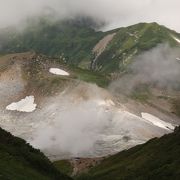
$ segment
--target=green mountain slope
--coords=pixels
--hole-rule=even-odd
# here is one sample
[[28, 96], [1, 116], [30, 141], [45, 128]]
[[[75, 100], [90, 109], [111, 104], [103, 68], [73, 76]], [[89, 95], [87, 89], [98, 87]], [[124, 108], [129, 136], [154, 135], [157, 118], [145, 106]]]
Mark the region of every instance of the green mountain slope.
[[156, 23], [142, 23], [124, 28], [121, 28], [117, 30], [115, 30], [116, 34], [113, 39], [108, 45], [103, 53], [98, 57], [96, 65], [98, 70], [100, 67], [101, 71], [110, 72], [112, 72], [120, 70], [121, 71], [125, 71], [127, 67], [132, 61], [135, 56], [143, 52], [151, 49], [159, 44], [164, 43], [168, 43], [172, 46], [178, 46], [178, 44], [173, 38], [173, 36], [180, 38], [180, 34], [177, 33], [163, 26], [161, 26]]
[[[0, 33], [1, 46], [0, 47], [0, 53], [3, 54], [21, 52], [29, 51], [31, 50], [61, 59], [68, 64], [88, 68], [106, 73], [119, 72], [125, 71], [127, 66], [137, 54], [150, 49], [156, 46], [160, 43], [168, 43], [172, 46], [178, 46], [178, 44], [173, 37], [180, 38], [180, 34], [177, 33], [163, 26], [161, 26], [156, 23], [141, 23], [131, 26], [117, 29], [108, 32], [94, 31], [91, 25], [92, 24], [87, 21], [70, 20], [59, 22], [53, 22], [43, 19], [42, 19], [37, 23], [31, 22], [24, 30], [18, 33], [11, 30]], [[112, 34], [114, 34], [112, 39], [108, 41], [103, 39]], [[100, 43], [98, 46], [100, 52], [92, 51], [97, 45], [99, 41]]]
[[0, 128], [0, 179], [3, 180], [54, 180], [58, 179], [59, 180], [65, 180], [72, 179], [60, 173], [51, 163], [40, 151], [33, 148], [23, 140], [19, 138], [13, 136], [9, 133]]
[[70, 64], [78, 64], [82, 61], [89, 61], [91, 55], [91, 51], [94, 46], [103, 36], [103, 32], [96, 32], [91, 28], [89, 23], [87, 22], [69, 20], [69, 21], [56, 22], [52, 22], [44, 19], [39, 20], [41, 21], [35, 22], [30, 22], [24, 30], [20, 32], [18, 32], [10, 30], [4, 33], [0, 34], [0, 38], [3, 45], [2, 46], [0, 52], [5, 53], [24, 52], [32, 50], [43, 54], [63, 59]]
[[166, 135], [160, 138], [153, 139], [142, 145], [137, 146], [128, 150], [121, 152], [102, 161], [101, 164], [96, 167], [91, 169], [88, 174], [77, 178], [79, 180], [111, 180], [113, 177], [113, 180], [147, 180], [156, 179], [169, 180], [171, 179], [176, 180], [180, 180], [180, 155], [179, 157], [180, 151], [180, 128], [177, 128], [174, 133]]

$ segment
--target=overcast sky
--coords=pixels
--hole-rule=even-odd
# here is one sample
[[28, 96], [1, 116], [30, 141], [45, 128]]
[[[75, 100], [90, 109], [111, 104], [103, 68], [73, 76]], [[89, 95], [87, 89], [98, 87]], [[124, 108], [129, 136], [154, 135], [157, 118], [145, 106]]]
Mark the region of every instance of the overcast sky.
[[107, 29], [118, 27], [125, 26], [133, 24], [140, 22], [153, 22], [155, 21], [159, 23], [167, 26], [180, 32], [180, 0], [0, 0], [0, 27], [3, 27], [18, 23], [27, 17], [41, 14], [50, 12], [50, 10], [56, 12], [59, 18], [69, 17], [73, 17], [77, 15], [84, 15], [96, 18], [105, 21], [109, 22]]

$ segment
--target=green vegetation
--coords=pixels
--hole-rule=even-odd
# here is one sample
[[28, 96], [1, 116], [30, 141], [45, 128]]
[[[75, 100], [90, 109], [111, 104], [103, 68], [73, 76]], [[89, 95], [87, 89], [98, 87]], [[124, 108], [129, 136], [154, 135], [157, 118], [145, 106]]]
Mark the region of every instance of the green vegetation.
[[176, 180], [180, 180], [180, 155], [179, 157], [180, 151], [180, 128], [176, 128], [174, 133], [166, 135], [160, 138], [155, 138], [142, 145], [139, 145], [135, 147], [112, 156], [102, 161], [101, 164], [93, 168], [87, 173], [76, 178], [79, 180], [137, 180], [152, 180], [150, 179], [157, 180], [161, 179], [164, 180], [169, 180], [171, 179]]
[[9, 133], [0, 128], [0, 179], [3, 180], [55, 180], [59, 179], [64, 180], [72, 179], [64, 175], [58, 171], [48, 159], [40, 151], [33, 148], [23, 140], [19, 138], [13, 136]]
[[131, 98], [142, 102], [145, 102], [150, 98], [151, 94], [150, 89], [147, 84], [141, 84], [139, 85], [133, 89], [133, 90], [130, 95]]
[[69, 175], [70, 176], [71, 176], [73, 172], [73, 168], [71, 164], [68, 160], [59, 160], [61, 161], [57, 161], [53, 162], [54, 166], [59, 170], [65, 174]]
[[73, 68], [73, 72], [78, 79], [81, 80], [92, 83], [94, 83], [101, 87], [107, 87], [110, 81], [110, 79], [107, 75], [96, 72], [93, 72], [89, 70], [77, 68]]

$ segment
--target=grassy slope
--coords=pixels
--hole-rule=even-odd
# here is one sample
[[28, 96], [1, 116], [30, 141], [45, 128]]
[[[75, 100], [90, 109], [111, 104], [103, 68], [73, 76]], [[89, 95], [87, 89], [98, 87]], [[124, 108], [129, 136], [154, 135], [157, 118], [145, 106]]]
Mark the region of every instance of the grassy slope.
[[73, 72], [74, 73], [76, 78], [83, 81], [91, 83], [94, 83], [98, 85], [99, 86], [104, 88], [108, 86], [110, 82], [110, 77], [108, 75], [102, 74], [98, 72], [94, 72], [89, 70], [83, 69], [77, 67], [73, 67], [75, 68], [72, 68]]
[[65, 174], [69, 175], [70, 177], [72, 175], [73, 171], [73, 167], [69, 161], [67, 160], [59, 160], [61, 161], [57, 161], [53, 162], [54, 166], [58, 169]]
[[29, 145], [23, 140], [19, 138], [13, 136], [9, 133], [1, 129], [0, 130], [0, 179], [5, 180], [48, 180], [63, 179], [65, 180], [72, 179], [60, 173], [44, 155], [40, 151], [33, 148]]
[[158, 138], [153, 139], [142, 145], [139, 145], [126, 151], [121, 152], [104, 160], [101, 164], [96, 167], [91, 169], [88, 174], [77, 178], [79, 180], [111, 180], [113, 176], [113, 180], [149, 180], [154, 179], [170, 180], [168, 179], [179, 180], [180, 178], [180, 155], [179, 157], [180, 151], [180, 128], [178, 128], [174, 133], [166, 135], [158, 139]]

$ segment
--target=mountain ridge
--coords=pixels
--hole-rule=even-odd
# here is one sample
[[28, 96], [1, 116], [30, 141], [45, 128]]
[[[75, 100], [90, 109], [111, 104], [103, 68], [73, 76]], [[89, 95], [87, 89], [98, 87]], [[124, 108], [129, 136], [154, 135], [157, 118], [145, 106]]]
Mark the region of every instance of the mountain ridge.
[[[140, 53], [151, 49], [159, 44], [164, 43], [169, 43], [173, 47], [178, 46], [178, 42], [172, 37], [180, 38], [180, 34], [156, 23], [140, 23], [126, 27], [118, 28], [117, 29], [105, 32], [100, 31], [96, 31], [91, 27], [90, 23], [84, 24], [84, 21], [76, 22], [75, 20], [58, 22], [48, 22], [44, 20], [35, 25], [31, 24], [27, 27], [26, 27], [24, 31], [20, 33], [10, 33], [6, 36], [2, 34], [0, 37], [2, 40], [1, 48], [0, 49], [0, 53], [14, 53], [27, 51], [31, 50], [51, 56], [64, 59], [64, 61], [70, 65], [73, 65], [88, 69], [90, 68], [93, 61], [96, 61], [91, 69], [104, 73], [123, 72], [128, 64], [131, 63], [133, 58]], [[97, 58], [95, 53], [94, 55], [93, 49], [102, 39], [109, 35], [113, 34], [115, 33], [114, 37], [110, 40], [101, 53]]]
[[[1, 89], [0, 94], [3, 98], [0, 104], [0, 112], [2, 117], [1, 126], [16, 135], [28, 140], [30, 139], [34, 145], [40, 145], [48, 157], [56, 158], [61, 157], [71, 157], [74, 152], [66, 151], [72, 148], [59, 149], [58, 142], [66, 142], [58, 136], [60, 133], [59, 129], [66, 134], [68, 127], [67, 120], [72, 123], [73, 118], [77, 121], [76, 126], [80, 120], [80, 132], [91, 133], [89, 130], [93, 126], [93, 133], [97, 126], [96, 117], [96, 112], [101, 112], [97, 117], [102, 117], [99, 115], [107, 113], [108, 118], [106, 121], [108, 124], [103, 131], [97, 128], [97, 132], [104, 137], [103, 141], [95, 141], [96, 148], [91, 151], [85, 151], [88, 155], [97, 150], [97, 154], [101, 155], [102, 151], [108, 153], [119, 152], [121, 148], [129, 147], [133, 144], [145, 142], [156, 134], [158, 137], [167, 132], [171, 132], [174, 126], [179, 124], [179, 92], [180, 86], [179, 79], [174, 83], [162, 86], [160, 82], [164, 73], [160, 74], [156, 71], [151, 71], [163, 67], [165, 70], [178, 71], [179, 65], [179, 55], [168, 56], [173, 49], [179, 51], [179, 44], [180, 34], [156, 23], [142, 23], [105, 32], [97, 31], [92, 28], [94, 25], [92, 21], [87, 22], [81, 19], [77, 21], [50, 22], [45, 20], [30, 24], [22, 32], [10, 31], [0, 33], [1, 46], [0, 47], [0, 85]], [[121, 171], [127, 174], [119, 174], [118, 169], [120, 165], [115, 158], [122, 160], [122, 156], [119, 153], [103, 161], [102, 164], [91, 170], [92, 174], [88, 174], [80, 178], [103, 178], [109, 180], [113, 177], [131, 179], [137, 175], [137, 178], [143, 179], [139, 169], [144, 169], [139, 165], [138, 174], [135, 173], [136, 169], [136, 165], [130, 163], [123, 160], [124, 164]], [[145, 65], [139, 66], [143, 61], [138, 62], [136, 58], [143, 59], [145, 53], [149, 52], [148, 57], [151, 57], [153, 53], [157, 53], [158, 49], [162, 49], [159, 56], [166, 60], [173, 60], [170, 64], [158, 64], [158, 67], [152, 66], [148, 70], [149, 74], [145, 71], [149, 61], [153, 64], [157, 65], [151, 58], [146, 58]], [[18, 112], [11, 109], [13, 103], [18, 104], [30, 97], [33, 102], [32, 105], [37, 107], [30, 113]], [[76, 136], [79, 132], [78, 127], [75, 128], [74, 135], [67, 138], [69, 143], [67, 147], [71, 147], [72, 142], [76, 143], [77, 149], [74, 153], [82, 155], [85, 152], [81, 151], [81, 142], [75, 142], [74, 139], [79, 140], [82, 136]], [[133, 158], [128, 152], [135, 152], [135, 156], [141, 153], [141, 149], [152, 143], [152, 150], [154, 150], [154, 143], [160, 139], [155, 138], [144, 145], [122, 152], [124, 157]], [[136, 158], [143, 161], [148, 160], [146, 152], [155, 157], [146, 147], [142, 155]], [[143, 74], [134, 73], [130, 68], [135, 62]], [[31, 158], [26, 160], [26, 157], [35, 157], [31, 154], [17, 154], [19, 158], [23, 158], [31, 164]], [[34, 173], [42, 179], [44, 175], [38, 174], [39, 166], [32, 170], [30, 166], [29, 171], [35, 171]], [[92, 115], [90, 127], [82, 122], [88, 122], [91, 110], [95, 116]], [[41, 129], [42, 124], [48, 133], [51, 126], [50, 134], [47, 137]], [[66, 72], [67, 76], [52, 72], [51, 69], [55, 69], [61, 72]], [[83, 107], [86, 107], [83, 116], [77, 116], [76, 110], [81, 114]], [[59, 125], [59, 118], [64, 112], [62, 123], [66, 126]], [[16, 156], [16, 147], [9, 147], [11, 151], [15, 151], [12, 157]], [[177, 77], [178, 73], [170, 78], [165, 79], [169, 83], [173, 77]], [[174, 165], [169, 169], [169, 173], [174, 172]], [[152, 119], [143, 119], [143, 113]], [[2, 148], [2, 154], [9, 158], [6, 152]], [[150, 79], [152, 72], [156, 72], [152, 79], [151, 82]], [[68, 117], [71, 113], [70, 108], [75, 117]], [[175, 146], [179, 148], [178, 141], [175, 141]], [[172, 129], [165, 127], [169, 123]], [[65, 164], [67, 173], [69, 164]], [[17, 175], [21, 174], [21, 167], [18, 171]], [[8, 145], [6, 144], [1, 146], [6, 149]], [[160, 160], [164, 160], [164, 156], [160, 156]], [[108, 167], [104, 167], [104, 163], [108, 163]], [[47, 142], [53, 143], [46, 147]], [[62, 114], [58, 114], [60, 109], [62, 109]], [[180, 134], [177, 128], [175, 134]], [[172, 161], [175, 162], [174, 157], [172, 154]], [[162, 138], [172, 136], [174, 135], [167, 135]], [[156, 170], [153, 165], [150, 169]], [[12, 161], [16, 165], [16, 159]], [[151, 121], [155, 118], [157, 122]], [[23, 147], [26, 147], [24, 140]], [[7, 166], [6, 161], [2, 162]], [[103, 117], [103, 122], [107, 119]], [[162, 150], [158, 144], [158, 149]], [[56, 170], [52, 170], [56, 175]], [[155, 176], [149, 174], [151, 178]], [[42, 161], [36, 164], [40, 164], [44, 161]], [[130, 169], [132, 173], [128, 174]], [[13, 164], [11, 171], [13, 172]], [[159, 59], [154, 58], [155, 61]], [[149, 138], [145, 140], [142, 138]]]

